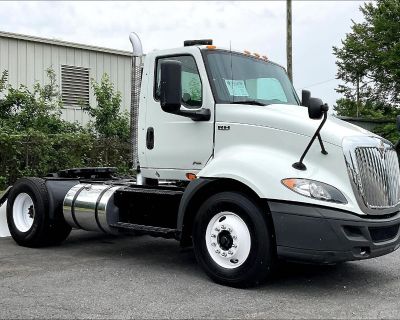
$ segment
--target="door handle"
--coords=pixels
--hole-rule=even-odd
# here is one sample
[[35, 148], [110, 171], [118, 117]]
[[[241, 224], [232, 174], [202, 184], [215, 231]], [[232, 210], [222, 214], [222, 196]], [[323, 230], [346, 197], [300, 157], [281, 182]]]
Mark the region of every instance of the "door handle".
[[146, 148], [150, 150], [154, 148], [154, 129], [153, 127], [149, 127], [147, 130], [146, 139]]

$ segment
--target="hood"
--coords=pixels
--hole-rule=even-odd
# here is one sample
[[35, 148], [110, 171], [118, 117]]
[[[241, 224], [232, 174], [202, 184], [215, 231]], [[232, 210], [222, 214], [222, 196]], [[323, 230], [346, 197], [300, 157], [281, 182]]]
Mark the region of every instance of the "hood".
[[[314, 120], [309, 118], [307, 108], [302, 106], [294, 105], [275, 104], [266, 106], [261, 106], [234, 104], [217, 104], [216, 109], [216, 122], [239, 123], [249, 125], [263, 126], [307, 136], [312, 137], [322, 120]], [[334, 144], [341, 147], [343, 138], [349, 136], [376, 136], [376, 135], [362, 128], [339, 119], [333, 116], [329, 115], [327, 120], [321, 132], [321, 136], [323, 141]]]

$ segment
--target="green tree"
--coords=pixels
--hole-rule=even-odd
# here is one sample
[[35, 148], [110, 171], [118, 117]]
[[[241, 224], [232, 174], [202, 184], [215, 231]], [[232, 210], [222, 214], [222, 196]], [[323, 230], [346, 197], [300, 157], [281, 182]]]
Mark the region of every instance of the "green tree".
[[[130, 132], [129, 117], [127, 113], [120, 113], [121, 101], [121, 93], [115, 90], [114, 85], [112, 84], [108, 75], [104, 74], [99, 84], [92, 78], [92, 86], [96, 100], [96, 106], [82, 106], [84, 110], [88, 112], [93, 119], [89, 125], [96, 133], [101, 144], [105, 146], [101, 151], [102, 156], [104, 160], [103, 165], [112, 165], [110, 158], [115, 151], [115, 146], [122, 143], [129, 145]], [[126, 166], [130, 166], [127, 162]]]
[[335, 110], [339, 116], [344, 116], [353, 117], [357, 116], [365, 118], [378, 119], [394, 119], [397, 114], [397, 108], [395, 108], [391, 105], [377, 101], [367, 100], [362, 103], [357, 103], [357, 101], [350, 99], [342, 98], [337, 101], [337, 105], [335, 106]]
[[3, 94], [4, 90], [6, 87], [7, 82], [8, 78], [8, 71], [6, 70], [5, 69], [2, 73], [2, 74], [0, 78], [0, 94]]
[[366, 3], [359, 8], [364, 16], [364, 21], [360, 23], [353, 22], [352, 31], [347, 34], [340, 47], [333, 47], [333, 51], [336, 56], [338, 69], [337, 77], [343, 81], [345, 85], [339, 85], [337, 91], [343, 94], [344, 98], [338, 101], [338, 105], [335, 109], [339, 115], [350, 114], [360, 116], [365, 112], [390, 117], [397, 113], [400, 102], [400, 0], [377, 0], [376, 2]]
[[342, 47], [333, 47], [333, 51], [337, 58], [336, 63], [338, 68], [337, 77], [345, 83], [337, 87], [336, 91], [342, 94], [343, 98], [339, 99], [334, 109], [338, 115], [347, 116], [353, 116], [377, 119], [385, 118], [392, 120], [392, 124], [380, 126], [374, 129], [376, 133], [394, 142], [400, 138], [396, 128], [395, 121], [396, 115], [400, 113], [400, 0], [378, 0], [374, 2], [366, 3], [359, 8], [364, 17], [364, 21], [359, 23], [353, 22], [352, 29], [342, 41]]
[[89, 113], [94, 119], [92, 123], [95, 130], [100, 137], [105, 138], [110, 138], [117, 137], [124, 140], [129, 140], [129, 116], [125, 113], [120, 113], [121, 101], [121, 92], [115, 91], [113, 83], [112, 84], [108, 75], [104, 74], [99, 84], [92, 78], [92, 86], [96, 100], [96, 107], [88, 106], [83, 106], [83, 109]]

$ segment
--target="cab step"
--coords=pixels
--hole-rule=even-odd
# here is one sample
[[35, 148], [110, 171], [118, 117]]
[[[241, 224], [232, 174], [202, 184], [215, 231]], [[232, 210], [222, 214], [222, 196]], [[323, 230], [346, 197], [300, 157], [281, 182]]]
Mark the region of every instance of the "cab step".
[[121, 230], [139, 232], [142, 234], [147, 234], [154, 237], [160, 237], [168, 239], [174, 239], [179, 240], [180, 232], [178, 231], [180, 230], [160, 227], [136, 224], [122, 222], [118, 222], [116, 223], [111, 225], [111, 227]]

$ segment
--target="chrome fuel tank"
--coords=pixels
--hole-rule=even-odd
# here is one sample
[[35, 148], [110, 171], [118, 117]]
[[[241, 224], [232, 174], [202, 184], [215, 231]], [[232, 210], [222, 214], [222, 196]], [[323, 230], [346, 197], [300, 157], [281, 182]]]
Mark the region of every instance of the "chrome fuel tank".
[[116, 233], [109, 225], [118, 222], [119, 214], [118, 209], [114, 204], [113, 200], [115, 191], [122, 187], [102, 184], [78, 184], [71, 188], [65, 196], [63, 206], [63, 215], [68, 224], [74, 228], [87, 230], [90, 231], [101, 231], [107, 233]]

